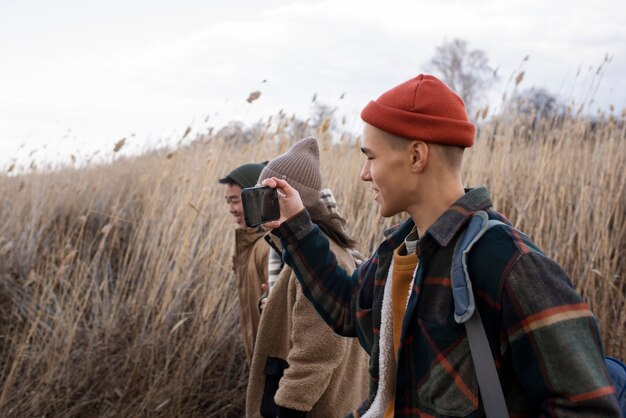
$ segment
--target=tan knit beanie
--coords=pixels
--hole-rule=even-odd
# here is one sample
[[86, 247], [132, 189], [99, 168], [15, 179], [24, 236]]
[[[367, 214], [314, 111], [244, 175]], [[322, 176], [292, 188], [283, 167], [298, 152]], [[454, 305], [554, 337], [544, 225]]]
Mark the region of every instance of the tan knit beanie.
[[261, 172], [259, 179], [259, 183], [267, 178], [274, 177], [287, 180], [288, 183], [298, 191], [305, 207], [309, 207], [316, 203], [320, 200], [320, 192], [322, 184], [322, 178], [320, 168], [318, 143], [316, 139], [312, 137], [308, 137], [299, 141], [290, 148], [287, 152], [272, 159], [264, 168]]

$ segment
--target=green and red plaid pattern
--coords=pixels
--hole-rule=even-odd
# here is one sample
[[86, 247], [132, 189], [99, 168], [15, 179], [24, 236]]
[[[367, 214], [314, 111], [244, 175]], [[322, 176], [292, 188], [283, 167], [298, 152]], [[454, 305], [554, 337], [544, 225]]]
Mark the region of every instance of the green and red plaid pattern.
[[[603, 352], [595, 319], [587, 306], [573, 288], [565, 272], [552, 260], [544, 255], [527, 237], [508, 227], [499, 226], [489, 229], [472, 251], [468, 267], [474, 290], [510, 413], [511, 417], [619, 417], [617, 402], [603, 362]], [[464, 326], [455, 323], [450, 278], [451, 261], [457, 239], [474, 212], [484, 210], [493, 218], [508, 223], [504, 217], [493, 211], [487, 189], [471, 189], [434, 223], [420, 240], [417, 251], [420, 261], [404, 319], [396, 372], [395, 416], [404, 417], [480, 417], [484, 415]], [[394, 229], [372, 257], [361, 265], [351, 276], [338, 266], [325, 238], [305, 211], [283, 224], [275, 232], [282, 240], [284, 261], [293, 268], [302, 284], [305, 294], [325, 321], [340, 335], [358, 338], [370, 355], [370, 398], [354, 416], [362, 414], [376, 394], [379, 374], [379, 339], [384, 288], [394, 249], [401, 244], [414, 225], [411, 218]]]

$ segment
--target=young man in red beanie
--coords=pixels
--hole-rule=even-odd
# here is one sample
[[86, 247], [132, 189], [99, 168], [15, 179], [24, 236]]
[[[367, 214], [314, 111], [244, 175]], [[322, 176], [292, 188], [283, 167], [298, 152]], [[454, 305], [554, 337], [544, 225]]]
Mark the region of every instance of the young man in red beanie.
[[461, 177], [462, 150], [473, 145], [475, 132], [461, 99], [443, 83], [430, 75], [420, 75], [386, 92], [363, 109], [361, 115], [365, 123], [361, 148], [366, 157], [360, 179], [370, 182], [383, 218], [407, 211], [411, 217], [388, 233], [374, 255], [350, 275], [339, 267], [326, 239], [312, 222], [297, 192], [284, 180], [272, 178], [263, 183], [281, 189], [281, 220], [268, 224], [282, 241], [284, 261], [295, 271], [305, 293], [324, 320], [340, 335], [357, 337], [370, 354], [370, 397], [355, 415], [363, 417], [417, 416], [436, 417], [481, 417], [489, 407], [490, 387], [479, 389], [465, 326], [456, 322], [451, 275], [452, 255], [474, 212], [485, 211], [489, 218], [504, 222], [486, 231], [466, 262], [476, 306], [482, 320], [491, 354], [505, 399], [504, 412], [495, 415], [563, 417], [619, 417], [617, 402], [603, 362], [603, 352], [595, 320], [587, 305], [574, 290], [565, 272], [493, 209], [486, 188], [464, 189]]

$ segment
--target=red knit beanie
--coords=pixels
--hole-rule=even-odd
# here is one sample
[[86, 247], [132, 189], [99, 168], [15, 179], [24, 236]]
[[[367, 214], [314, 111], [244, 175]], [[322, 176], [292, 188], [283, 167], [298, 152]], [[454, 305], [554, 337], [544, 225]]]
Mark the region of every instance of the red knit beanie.
[[474, 142], [475, 126], [469, 121], [463, 100], [441, 81], [430, 75], [420, 75], [401, 84], [382, 94], [377, 100], [369, 102], [361, 112], [361, 118], [366, 122], [382, 130], [400, 137], [428, 142], [466, 147], [471, 147]]

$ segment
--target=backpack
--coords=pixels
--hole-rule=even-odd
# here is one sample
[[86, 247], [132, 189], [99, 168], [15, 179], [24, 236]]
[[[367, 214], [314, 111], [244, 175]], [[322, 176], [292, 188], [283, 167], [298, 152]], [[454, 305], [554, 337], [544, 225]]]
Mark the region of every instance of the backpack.
[[[478, 381], [479, 388], [490, 388], [481, 392], [484, 408], [487, 417], [508, 417], [508, 412], [492, 355], [480, 315], [476, 307], [467, 265], [467, 257], [474, 244], [478, 241], [487, 230], [496, 225], [504, 225], [510, 228], [514, 228], [498, 220], [489, 220], [486, 212], [478, 211], [472, 217], [458, 242], [453, 254], [451, 273], [452, 288], [456, 322], [465, 324], [472, 357]], [[626, 365], [617, 359], [606, 356], [605, 363], [608, 373], [616, 390], [616, 395], [622, 415], [626, 418]]]
[[619, 360], [609, 356], [605, 356], [605, 362], [609, 374], [612, 380], [616, 390], [616, 396], [623, 416], [626, 418], [626, 365]]

